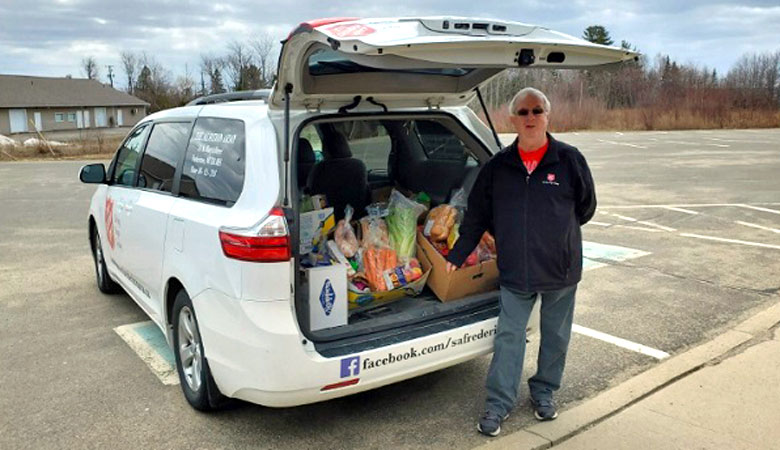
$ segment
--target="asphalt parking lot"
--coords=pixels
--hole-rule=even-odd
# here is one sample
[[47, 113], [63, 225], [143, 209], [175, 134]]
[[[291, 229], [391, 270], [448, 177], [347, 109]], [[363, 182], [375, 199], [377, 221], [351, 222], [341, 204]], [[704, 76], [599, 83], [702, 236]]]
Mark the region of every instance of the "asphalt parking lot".
[[[86, 233], [86, 214], [93, 187], [77, 182], [79, 162], [0, 163], [0, 416], [0, 448], [60, 448], [64, 447], [161, 448], [470, 448], [485, 441], [475, 430], [475, 422], [482, 410], [488, 356], [422, 377], [342, 399], [295, 408], [273, 409], [242, 403], [215, 414], [201, 414], [188, 407], [178, 386], [164, 384], [113, 329], [148, 320], [127, 295], [105, 296], [96, 289]], [[672, 356], [715, 336], [734, 323], [780, 300], [780, 129], [618, 133], [568, 133], [557, 137], [579, 147], [588, 159], [597, 184], [599, 211], [583, 232], [586, 242], [634, 250], [632, 258], [615, 258], [607, 252], [585, 252], [592, 262], [579, 289], [574, 333], [562, 389], [556, 397], [564, 410]], [[524, 399], [504, 427], [505, 434], [535, 422]], [[534, 372], [532, 345], [526, 362], [526, 377]]]

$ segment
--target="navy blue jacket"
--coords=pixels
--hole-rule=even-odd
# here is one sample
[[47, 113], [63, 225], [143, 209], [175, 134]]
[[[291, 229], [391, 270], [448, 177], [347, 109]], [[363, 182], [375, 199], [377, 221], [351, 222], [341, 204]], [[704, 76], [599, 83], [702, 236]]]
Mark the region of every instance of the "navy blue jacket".
[[548, 134], [548, 149], [535, 170], [529, 175], [518, 153], [516, 141], [495, 155], [482, 167], [469, 196], [467, 210], [459, 230], [461, 235], [446, 259], [459, 267], [479, 242], [484, 231], [490, 231], [496, 239], [500, 283], [505, 286], [527, 292], [551, 291], [573, 285], [580, 281], [582, 272], [582, 240], [580, 227], [593, 217], [596, 207], [596, 198], [593, 180], [584, 156], [574, 147], [558, 141]]

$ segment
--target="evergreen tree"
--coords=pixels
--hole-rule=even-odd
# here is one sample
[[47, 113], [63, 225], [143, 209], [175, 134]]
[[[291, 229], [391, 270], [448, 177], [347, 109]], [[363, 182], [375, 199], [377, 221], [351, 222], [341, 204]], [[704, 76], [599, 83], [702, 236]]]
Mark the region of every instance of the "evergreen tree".
[[593, 43], [604, 45], [613, 45], [614, 43], [605, 27], [600, 25], [593, 25], [586, 28], [583, 34], [583, 39]]
[[216, 67], [211, 75], [211, 94], [223, 93], [226, 92], [222, 79], [222, 76], [219, 69]]
[[152, 88], [152, 77], [150, 68], [146, 65], [144, 65], [140, 72], [137, 80], [135, 84], [134, 91], [137, 92], [147, 93], [151, 92]]
[[264, 87], [264, 81], [259, 67], [254, 64], [251, 64], [245, 68], [243, 76], [245, 84], [243, 89], [255, 90]]

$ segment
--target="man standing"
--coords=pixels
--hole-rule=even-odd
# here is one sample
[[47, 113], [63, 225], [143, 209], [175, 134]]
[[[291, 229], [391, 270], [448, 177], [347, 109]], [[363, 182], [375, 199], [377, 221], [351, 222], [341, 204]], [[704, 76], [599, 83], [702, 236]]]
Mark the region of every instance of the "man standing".
[[529, 381], [530, 394], [535, 416], [538, 420], [551, 420], [558, 417], [552, 393], [560, 388], [571, 331], [576, 288], [582, 273], [582, 241], [580, 227], [592, 218], [596, 208], [596, 199], [592, 177], [584, 157], [576, 148], [558, 141], [547, 133], [551, 103], [541, 91], [525, 87], [510, 102], [510, 117], [518, 135], [515, 141], [492, 158], [481, 170], [469, 196], [468, 208], [460, 228], [460, 237], [448, 257], [447, 270], [451, 272], [461, 265], [476, 246], [485, 231], [490, 231], [496, 239], [500, 286], [500, 307], [494, 351], [487, 378], [486, 412], [476, 427], [481, 433], [492, 436], [499, 435], [501, 425], [516, 404], [525, 351], [527, 323], [537, 296], [541, 297], [540, 345], [537, 372]]

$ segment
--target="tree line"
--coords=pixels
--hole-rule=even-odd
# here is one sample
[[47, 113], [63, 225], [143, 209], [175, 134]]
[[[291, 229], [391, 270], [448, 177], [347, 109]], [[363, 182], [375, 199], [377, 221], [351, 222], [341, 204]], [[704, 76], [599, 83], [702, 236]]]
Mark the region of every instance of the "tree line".
[[[723, 75], [714, 69], [676, 62], [666, 55], [642, 56], [638, 61], [624, 64], [613, 70], [541, 70], [530, 68], [508, 69], [492, 79], [481, 88], [492, 118], [500, 131], [512, 131], [505, 106], [514, 94], [523, 87], [534, 86], [549, 95], [554, 107], [552, 126], [554, 130], [591, 129], [664, 129], [780, 126], [780, 49], [774, 52], [745, 54]], [[245, 41], [231, 41], [222, 54], [202, 54], [196, 67], [185, 66], [184, 73], [174, 78], [169, 70], [146, 52], [121, 51], [119, 71], [126, 91], [150, 103], [152, 112], [185, 104], [198, 96], [232, 91], [270, 88], [274, 81], [279, 48], [277, 41], [266, 33]], [[584, 29], [582, 38], [591, 42], [607, 45], [615, 45], [606, 27], [593, 25]], [[82, 61], [82, 70], [88, 78], [99, 79], [98, 65], [94, 58], [88, 57]], [[642, 51], [624, 39], [620, 44], [623, 48]], [[472, 107], [481, 114], [481, 107], [475, 103]]]
[[[766, 53], [748, 53], [741, 56], [725, 75], [719, 75], [715, 69], [676, 62], [667, 55], [657, 55], [653, 58], [644, 55], [635, 62], [623, 64], [613, 70], [541, 70], [529, 68], [506, 70], [491, 80], [481, 89], [492, 118], [499, 131], [512, 131], [506, 106], [514, 94], [523, 87], [532, 86], [546, 92], [553, 105], [551, 127], [557, 131], [584, 129], [620, 129], [635, 130], [713, 128], [780, 127], [780, 50]], [[583, 39], [599, 44], [615, 45], [604, 26], [594, 25], [583, 31]], [[620, 47], [642, 52], [637, 47], [624, 40]], [[482, 114], [479, 104], [472, 104], [475, 110]]]
[[[278, 49], [277, 41], [267, 34], [262, 34], [245, 41], [230, 41], [222, 54], [207, 53], [201, 54], [197, 66], [185, 66], [184, 73], [174, 77], [171, 72], [152, 55], [145, 52], [122, 51], [119, 56], [121, 64], [119, 71], [125, 91], [149, 103], [151, 112], [184, 105], [195, 98], [205, 95], [244, 90], [253, 90], [271, 87], [274, 81], [276, 61]], [[98, 62], [90, 55], [81, 61], [81, 70], [88, 79], [100, 79]], [[113, 87], [114, 82], [112, 76], [110, 82]]]

